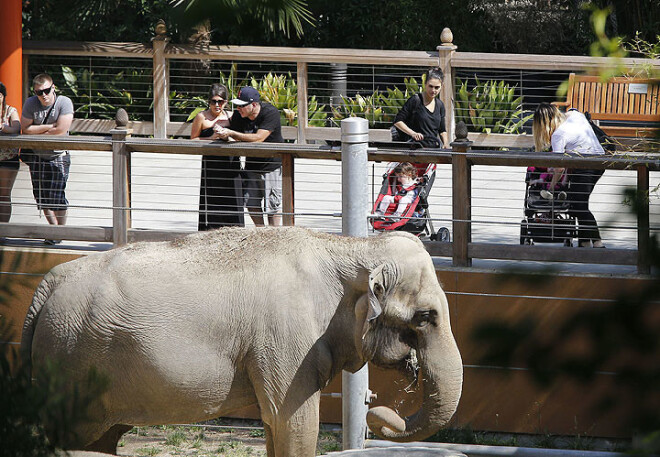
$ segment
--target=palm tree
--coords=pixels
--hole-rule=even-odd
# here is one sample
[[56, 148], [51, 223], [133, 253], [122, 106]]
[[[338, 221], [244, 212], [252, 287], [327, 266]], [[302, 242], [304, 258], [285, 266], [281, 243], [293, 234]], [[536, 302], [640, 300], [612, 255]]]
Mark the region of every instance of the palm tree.
[[174, 12], [181, 25], [191, 27], [208, 20], [214, 21], [214, 19], [226, 22], [228, 17], [241, 24], [248, 18], [264, 24], [270, 32], [283, 31], [289, 38], [292, 27], [299, 38], [303, 33], [303, 22], [313, 24], [313, 16], [307, 8], [307, 2], [303, 0], [170, 0], [170, 4], [174, 7]]

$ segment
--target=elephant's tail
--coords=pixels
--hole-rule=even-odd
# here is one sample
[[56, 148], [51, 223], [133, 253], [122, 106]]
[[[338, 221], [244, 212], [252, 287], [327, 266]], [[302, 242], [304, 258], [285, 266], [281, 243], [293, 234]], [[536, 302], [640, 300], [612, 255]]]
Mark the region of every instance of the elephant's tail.
[[20, 350], [20, 356], [23, 367], [29, 376], [31, 376], [32, 360], [32, 342], [35, 329], [37, 324], [38, 318], [44, 305], [52, 293], [54, 282], [54, 276], [50, 271], [40, 283], [34, 294], [23, 325]]

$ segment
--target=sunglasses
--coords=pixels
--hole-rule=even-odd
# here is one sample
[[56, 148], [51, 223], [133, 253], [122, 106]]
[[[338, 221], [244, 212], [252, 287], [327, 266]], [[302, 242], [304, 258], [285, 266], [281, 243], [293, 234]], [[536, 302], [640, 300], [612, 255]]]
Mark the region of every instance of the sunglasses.
[[52, 84], [50, 87], [39, 90], [34, 90], [35, 94], [38, 96], [46, 95], [50, 94], [50, 93], [54, 86]]
[[209, 105], [219, 105], [223, 104], [227, 102], [227, 100], [223, 99], [215, 100], [217, 99], [213, 99], [209, 100]]

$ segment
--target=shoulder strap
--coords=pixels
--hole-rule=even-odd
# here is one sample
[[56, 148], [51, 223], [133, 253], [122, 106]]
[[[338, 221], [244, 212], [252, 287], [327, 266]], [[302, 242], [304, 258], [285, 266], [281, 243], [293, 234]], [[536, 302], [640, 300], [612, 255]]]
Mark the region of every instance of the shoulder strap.
[[44, 119], [44, 123], [48, 123], [45, 121], [47, 121], [53, 110], [56, 103], [57, 103], [58, 98], [57, 95], [53, 104], [52, 104], [47, 113]]

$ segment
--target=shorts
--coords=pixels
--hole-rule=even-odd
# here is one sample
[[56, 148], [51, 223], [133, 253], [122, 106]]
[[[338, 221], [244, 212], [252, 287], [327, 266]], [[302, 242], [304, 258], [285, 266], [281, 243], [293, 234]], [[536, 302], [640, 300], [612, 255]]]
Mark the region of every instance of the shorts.
[[17, 170], [20, 168], [20, 163], [18, 155], [12, 158], [0, 161], [0, 168], [10, 169]]
[[245, 206], [248, 208], [261, 208], [264, 213], [269, 214], [274, 214], [280, 209], [282, 202], [282, 172], [281, 167], [271, 172], [265, 173], [260, 173], [248, 171], [244, 172], [243, 188], [245, 199]]
[[52, 160], [43, 160], [34, 154], [29, 161], [29, 165], [34, 197], [40, 210], [65, 211], [68, 207], [68, 202], [65, 196], [65, 190], [70, 168], [70, 156], [68, 152], [64, 152], [59, 156]]

